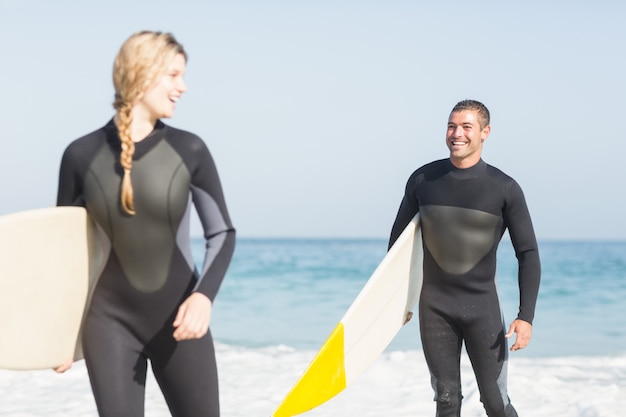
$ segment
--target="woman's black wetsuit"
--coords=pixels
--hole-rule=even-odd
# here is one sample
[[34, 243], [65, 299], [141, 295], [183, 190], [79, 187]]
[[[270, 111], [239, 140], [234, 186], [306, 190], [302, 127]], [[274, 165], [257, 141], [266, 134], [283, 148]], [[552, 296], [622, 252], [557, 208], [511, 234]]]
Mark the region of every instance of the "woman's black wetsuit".
[[[108, 257], [95, 289], [84, 326], [83, 345], [87, 367], [100, 416], [142, 416], [144, 412], [144, 394], [148, 358], [173, 417], [219, 416], [218, 382], [213, 343], [210, 333], [200, 339], [175, 342], [172, 325], [179, 306], [192, 292], [197, 291], [214, 300], [234, 252], [235, 232], [229, 217], [215, 165], [205, 143], [193, 134], [170, 127], [159, 121], [150, 135], [138, 143], [133, 157], [132, 176], [136, 216], [127, 215], [121, 207], [119, 195], [122, 172], [119, 162], [120, 142], [115, 125], [111, 120], [106, 126], [71, 143], [64, 153], [61, 165], [57, 204], [84, 206], [95, 222]], [[196, 271], [190, 248], [189, 221], [192, 201], [202, 224], [206, 241], [206, 251], [202, 271]]]
[[519, 264], [520, 305], [518, 318], [532, 324], [540, 279], [540, 264], [537, 245], [530, 217], [521, 188], [512, 178], [481, 160], [477, 165], [467, 169], [456, 169], [448, 158], [425, 165], [411, 175], [391, 233], [390, 247], [416, 212], [420, 213], [424, 251], [424, 280], [419, 304], [420, 328], [423, 348], [430, 371], [437, 404], [437, 417], [460, 416], [461, 401], [460, 360], [461, 346], [464, 342], [475, 373], [483, 404], [490, 417], [518, 416], [509, 400], [506, 387], [506, 369], [507, 351], [503, 318], [500, 308], [495, 281], [497, 248], [503, 234], [508, 229]]

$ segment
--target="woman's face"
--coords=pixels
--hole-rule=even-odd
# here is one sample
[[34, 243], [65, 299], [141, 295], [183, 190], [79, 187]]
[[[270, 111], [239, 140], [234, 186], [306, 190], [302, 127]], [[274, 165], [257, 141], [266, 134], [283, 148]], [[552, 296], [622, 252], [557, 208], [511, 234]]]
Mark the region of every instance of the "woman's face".
[[178, 54], [172, 61], [164, 74], [148, 89], [140, 100], [135, 104], [134, 108], [142, 108], [147, 116], [154, 121], [161, 118], [169, 118], [173, 116], [176, 103], [187, 89], [184, 78], [186, 63], [185, 58], [182, 54]]

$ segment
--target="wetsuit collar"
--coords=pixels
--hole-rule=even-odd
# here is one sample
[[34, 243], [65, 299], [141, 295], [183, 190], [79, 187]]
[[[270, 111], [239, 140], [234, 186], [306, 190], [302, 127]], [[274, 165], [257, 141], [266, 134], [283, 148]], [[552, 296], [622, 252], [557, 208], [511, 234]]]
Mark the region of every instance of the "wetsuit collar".
[[450, 175], [456, 179], [465, 180], [476, 178], [480, 176], [486, 169], [487, 165], [482, 158], [475, 164], [471, 167], [462, 169], [463, 168], [458, 168], [452, 164], [452, 163], [449, 159], [447, 160], [449, 167], [450, 171]]
[[[135, 143], [135, 152], [133, 156], [133, 160], [139, 159], [157, 145], [163, 137], [166, 126], [161, 120], [157, 120], [153, 130], [147, 137], [140, 141]], [[119, 132], [113, 118], [104, 127], [107, 137], [107, 141], [113, 149], [114, 149], [118, 152], [121, 151], [121, 142], [119, 136]]]

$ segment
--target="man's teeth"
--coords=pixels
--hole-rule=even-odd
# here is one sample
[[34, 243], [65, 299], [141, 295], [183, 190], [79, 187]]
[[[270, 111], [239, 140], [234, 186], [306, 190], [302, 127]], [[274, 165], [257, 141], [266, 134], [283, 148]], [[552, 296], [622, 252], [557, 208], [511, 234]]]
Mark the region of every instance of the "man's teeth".
[[452, 141], [453, 145], [458, 146], [465, 145], [465, 142], [458, 142], [454, 141], [453, 143]]
[[179, 97], [170, 97], [170, 100], [176, 102], [179, 100]]

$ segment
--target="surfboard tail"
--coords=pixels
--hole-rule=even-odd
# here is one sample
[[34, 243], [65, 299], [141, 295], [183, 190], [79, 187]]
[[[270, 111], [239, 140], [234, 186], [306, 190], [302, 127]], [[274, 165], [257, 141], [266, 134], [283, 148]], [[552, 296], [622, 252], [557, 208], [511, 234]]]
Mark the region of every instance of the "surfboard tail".
[[287, 395], [283, 401], [272, 415], [272, 417], [291, 417], [308, 411], [324, 403], [346, 388], [346, 377], [344, 355], [344, 324], [340, 322], [335, 328], [302, 376]]
[[395, 336], [405, 322], [407, 311], [411, 311], [417, 300], [422, 282], [421, 259], [422, 259], [420, 234], [415, 232], [419, 229], [419, 218], [417, 214], [393, 245], [335, 328], [306, 370], [271, 417], [291, 417], [307, 412], [333, 398], [359, 377], [384, 350]]

